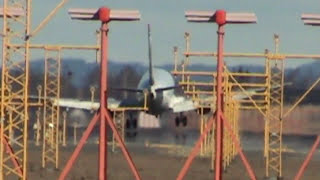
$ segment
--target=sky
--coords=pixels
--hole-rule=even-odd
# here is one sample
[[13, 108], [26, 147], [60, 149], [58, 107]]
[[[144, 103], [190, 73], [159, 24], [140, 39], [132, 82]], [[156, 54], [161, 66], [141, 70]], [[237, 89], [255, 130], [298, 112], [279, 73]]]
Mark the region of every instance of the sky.
[[[173, 64], [173, 46], [178, 46], [180, 53], [185, 49], [184, 33], [187, 32], [191, 33], [191, 49], [195, 51], [216, 51], [217, 37], [216, 31], [218, 26], [212, 23], [208, 24], [188, 23], [183, 15], [186, 10], [209, 10], [224, 9], [228, 12], [254, 12], [258, 19], [258, 24], [240, 25], [226, 25], [225, 44], [225, 52], [231, 52], [262, 53], [266, 49], [274, 49], [273, 36], [274, 32], [280, 35], [280, 52], [287, 53], [320, 54], [319, 48], [320, 40], [320, 27], [304, 26], [300, 18], [302, 13], [320, 13], [319, 1], [315, 0], [284, 0], [278, 1], [260, 0], [142, 0], [69, 0], [67, 3], [57, 14], [30, 42], [37, 44], [67, 44], [88, 45], [96, 43], [95, 32], [100, 26], [99, 21], [89, 22], [71, 20], [67, 12], [68, 8], [98, 8], [102, 6], [107, 6], [113, 9], [135, 9], [140, 11], [141, 15], [141, 21], [131, 22], [111, 22], [109, 34], [109, 59], [121, 62], [137, 62], [146, 64], [148, 55], [147, 48], [147, 24], [151, 24], [152, 35], [153, 57], [154, 65]], [[36, 28], [42, 20], [60, 1], [46, 0], [32, 0], [32, 29]], [[86, 51], [65, 51], [62, 57], [69, 58], [82, 58], [89, 62], [95, 62], [95, 53]], [[259, 64], [263, 63], [263, 59], [227, 59], [228, 63], [233, 65], [242, 64]], [[199, 63], [215, 63], [215, 58], [192, 58], [192, 62]], [[287, 61], [288, 67], [295, 67], [311, 60], [302, 60], [293, 60]], [[32, 59], [41, 58], [45, 54], [41, 51], [32, 51]], [[179, 59], [182, 59], [181, 53]]]

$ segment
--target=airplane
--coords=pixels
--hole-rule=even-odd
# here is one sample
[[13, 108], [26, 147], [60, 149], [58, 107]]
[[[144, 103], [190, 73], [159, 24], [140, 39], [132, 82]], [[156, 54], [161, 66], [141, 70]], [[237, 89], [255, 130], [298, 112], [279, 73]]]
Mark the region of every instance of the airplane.
[[[163, 113], [167, 111], [171, 111], [176, 114], [175, 123], [176, 127], [182, 126], [183, 127], [187, 126], [188, 122], [188, 117], [184, 115], [184, 112], [195, 110], [197, 110], [197, 104], [185, 95], [179, 96], [175, 94], [175, 89], [180, 87], [175, 84], [174, 77], [167, 71], [163, 69], [153, 67], [152, 62], [151, 35], [150, 26], [148, 23], [148, 52], [149, 66], [148, 71], [145, 72], [139, 82], [136, 89], [120, 87], [121, 88], [111, 88], [115, 91], [123, 91], [137, 93], [134, 99], [117, 100], [109, 97], [107, 100], [109, 109], [123, 107], [143, 107], [144, 103], [144, 93], [147, 93], [147, 106], [148, 110], [147, 113], [158, 117]], [[100, 102], [83, 101], [72, 99], [59, 98], [61, 99], [52, 99], [54, 105], [58, 105], [70, 109], [79, 109], [91, 111], [99, 110]], [[138, 112], [132, 111], [128, 111], [126, 117], [126, 129], [137, 129], [138, 125]], [[238, 93], [233, 96], [234, 99], [243, 99], [248, 98], [248, 94]], [[142, 123], [138, 127], [147, 128], [149, 127], [147, 125]], [[214, 100], [213, 96], [203, 97], [209, 99]], [[257, 91], [253, 90], [248, 93], [253, 94]]]
[[[158, 117], [164, 112], [169, 110], [178, 115], [176, 119], [176, 125], [179, 126], [179, 125], [186, 126], [187, 124], [187, 117], [182, 113], [189, 111], [197, 109], [193, 101], [185, 96], [176, 96], [174, 90], [180, 87], [175, 85], [175, 81], [172, 75], [167, 71], [163, 69], [159, 68], [153, 67], [152, 62], [151, 37], [150, 25], [148, 25], [148, 50], [149, 66], [148, 71], [144, 73], [139, 82], [137, 88], [133, 89], [121, 87], [119, 88], [110, 88], [114, 91], [124, 91], [129, 92], [136, 93], [135, 98], [131, 99], [117, 100], [113, 98], [108, 98], [107, 100], [109, 109], [121, 107], [143, 107], [144, 103], [144, 93], [148, 94], [147, 95], [147, 113]], [[51, 98], [53, 104], [62, 107], [69, 109], [80, 109], [84, 110], [93, 111], [98, 110], [100, 106], [99, 102], [84, 101], [72, 99], [63, 98], [57, 99]], [[138, 125], [137, 119], [138, 115], [136, 111], [128, 111], [126, 118], [126, 128], [132, 128], [136, 129]], [[140, 127], [145, 127], [148, 125], [141, 124]]]

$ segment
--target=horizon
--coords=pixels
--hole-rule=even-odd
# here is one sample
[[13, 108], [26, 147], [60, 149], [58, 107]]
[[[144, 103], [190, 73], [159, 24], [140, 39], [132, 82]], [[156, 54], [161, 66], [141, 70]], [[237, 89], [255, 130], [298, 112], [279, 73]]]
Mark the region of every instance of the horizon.
[[[142, 66], [148, 68], [148, 64], [140, 61], [139, 60], [129, 61], [125, 61], [125, 62], [112, 59], [110, 59], [109, 58], [108, 63], [112, 63], [122, 65], [132, 65], [137, 64]], [[82, 63], [91, 64], [99, 64], [99, 62], [91, 61], [92, 60], [87, 60], [83, 58], [79, 57], [64, 57], [61, 59], [62, 63], [64, 63], [70, 61], [78, 61]], [[264, 65], [264, 63], [258, 64], [253, 63], [249, 64], [236, 64], [226, 65], [231, 68], [243, 66], [244, 67], [263, 67]], [[285, 67], [285, 69], [290, 69], [288, 70], [297, 69], [306, 65], [315, 64], [320, 63], [320, 61], [315, 60], [315, 61], [308, 62], [292, 67]], [[175, 66], [174, 65], [174, 64], [168, 62], [168, 63], [158, 64], [154, 65], [153, 63], [153, 67]], [[197, 66], [201, 66], [208, 67], [208, 64], [200, 63], [202, 62], [196, 63], [194, 62], [189, 64], [189, 67], [194, 65]], [[42, 63], [44, 63], [44, 58], [38, 57], [40, 58], [35, 58], [30, 60], [30, 63], [38, 62], [43, 61]], [[214, 63], [210, 64], [214, 67], [216, 67], [216, 64]], [[1, 65], [0, 68], [1, 70]]]

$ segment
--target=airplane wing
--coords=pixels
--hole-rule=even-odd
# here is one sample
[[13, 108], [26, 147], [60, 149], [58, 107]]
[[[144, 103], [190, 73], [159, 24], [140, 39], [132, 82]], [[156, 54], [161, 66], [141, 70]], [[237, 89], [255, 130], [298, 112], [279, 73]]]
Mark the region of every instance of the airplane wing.
[[[92, 110], [96, 110], [100, 107], [100, 103], [98, 102], [84, 101], [76, 99], [68, 98], [63, 98], [57, 99], [53, 97], [49, 97], [48, 99], [52, 102], [54, 106], [55, 106], [59, 105], [60, 107], [71, 108], [79, 109]], [[119, 107], [121, 102], [113, 98], [108, 98], [108, 107], [111, 108], [115, 108]], [[36, 95], [28, 95], [29, 99], [37, 100], [41, 99], [43, 102], [44, 98], [43, 96], [40, 97]]]
[[[83, 101], [75, 99], [59, 98], [61, 99], [53, 99], [53, 103], [54, 105], [58, 105], [61, 107], [78, 109], [91, 110], [98, 110], [100, 106], [100, 104], [99, 102]], [[108, 108], [110, 108], [110, 109], [119, 107], [121, 102], [113, 98], [108, 98]]]
[[[174, 96], [171, 98], [170, 99], [169, 106], [173, 111], [175, 113], [183, 112], [192, 110], [196, 110], [199, 104], [201, 101], [201, 104], [208, 107], [211, 106], [215, 107], [214, 106], [216, 105], [211, 103], [214, 102], [215, 102], [215, 95], [201, 95], [199, 96], [200, 102], [197, 102], [192, 100], [185, 97], [179, 96]], [[255, 94], [265, 90], [265, 88], [261, 88], [257, 89], [251, 89], [246, 91], [246, 93], [242, 92], [235, 92], [233, 96], [233, 99], [238, 100], [246, 99], [250, 97], [248, 96], [254, 96]]]
[[169, 108], [173, 110], [174, 113], [176, 113], [188, 111], [197, 109], [196, 106], [196, 104], [190, 99], [184, 98], [186, 97], [178, 96], [173, 96], [170, 98], [170, 102], [168, 104]]

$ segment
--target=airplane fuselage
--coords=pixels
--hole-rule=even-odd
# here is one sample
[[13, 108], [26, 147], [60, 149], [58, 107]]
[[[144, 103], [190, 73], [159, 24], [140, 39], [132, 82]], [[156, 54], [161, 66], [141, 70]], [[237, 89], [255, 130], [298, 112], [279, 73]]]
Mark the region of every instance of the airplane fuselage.
[[150, 85], [149, 80], [149, 71], [146, 72], [142, 77], [138, 85], [138, 89], [147, 89], [148, 91], [148, 95], [147, 99], [148, 103], [148, 112], [149, 114], [158, 115], [162, 114], [165, 111], [169, 109], [169, 105], [170, 97], [171, 99], [174, 95], [174, 91], [175, 90], [171, 89], [163, 91], [156, 90], [170, 87], [174, 87], [175, 84], [172, 75], [168, 72], [162, 69], [158, 68], [154, 68], [152, 69], [153, 77], [153, 83], [154, 84]]

